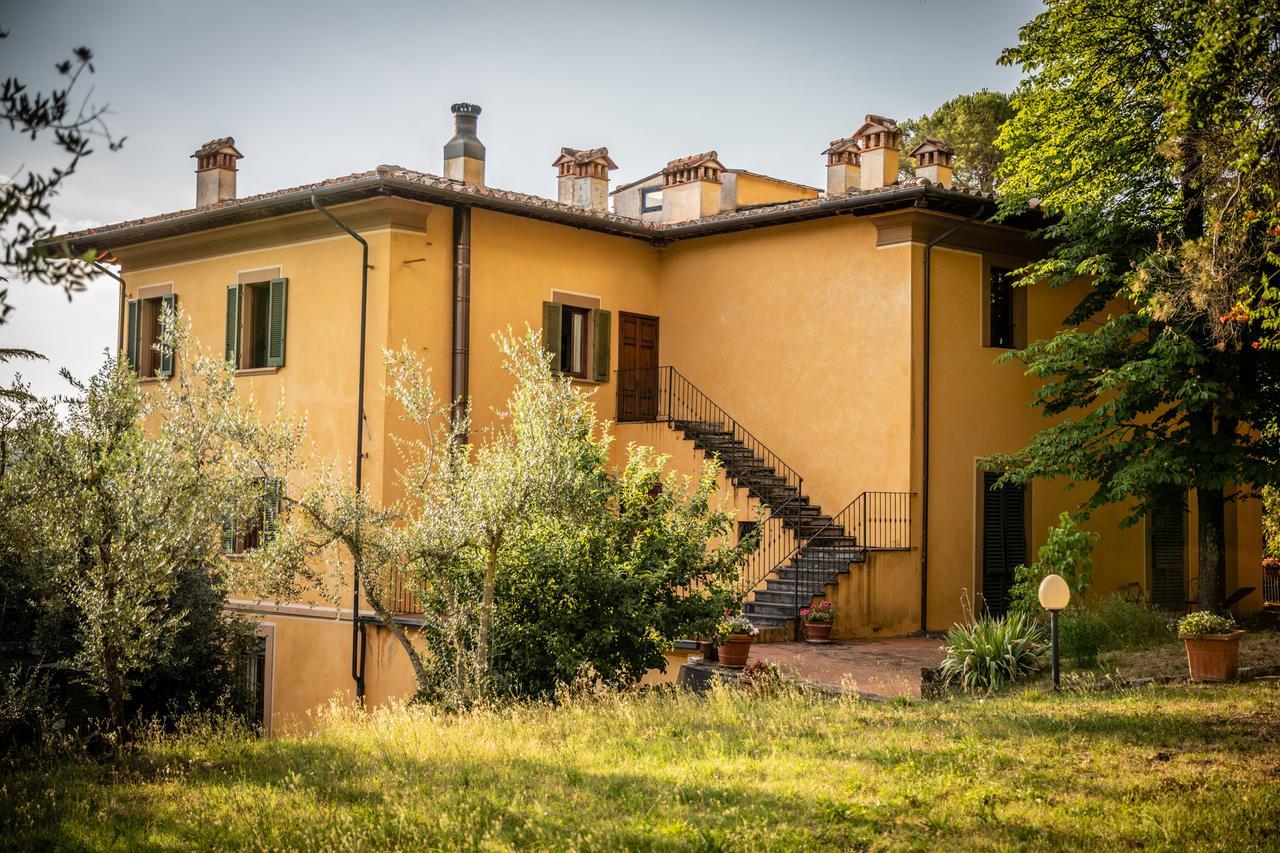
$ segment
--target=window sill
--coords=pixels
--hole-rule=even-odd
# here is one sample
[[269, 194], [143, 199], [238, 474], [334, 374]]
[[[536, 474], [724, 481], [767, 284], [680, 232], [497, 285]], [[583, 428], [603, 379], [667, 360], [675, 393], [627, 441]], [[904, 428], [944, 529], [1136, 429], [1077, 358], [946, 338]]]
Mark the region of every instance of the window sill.
[[158, 385], [168, 381], [173, 377], [149, 376], [144, 377], [139, 377], [138, 381], [140, 385]]
[[278, 372], [281, 369], [277, 367], [263, 367], [259, 368], [236, 369], [235, 374], [237, 376], [271, 375]]
[[607, 380], [602, 381], [580, 377], [570, 376], [571, 383], [574, 385], [592, 386], [593, 387], [602, 385], [607, 383]]

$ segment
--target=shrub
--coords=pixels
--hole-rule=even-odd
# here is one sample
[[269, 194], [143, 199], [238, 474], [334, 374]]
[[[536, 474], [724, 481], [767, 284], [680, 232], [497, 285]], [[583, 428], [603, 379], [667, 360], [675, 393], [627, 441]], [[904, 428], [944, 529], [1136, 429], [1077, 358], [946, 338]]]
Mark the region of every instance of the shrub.
[[1023, 678], [1037, 669], [1045, 647], [1043, 628], [1035, 620], [1020, 613], [1012, 613], [1005, 617], [992, 617], [984, 613], [971, 625], [953, 627], [946, 635], [947, 656], [939, 669], [948, 685], [957, 685], [969, 692], [990, 692]]
[[1073, 516], [1066, 511], [1060, 515], [1058, 525], [1050, 529], [1046, 543], [1038, 550], [1036, 561], [1030, 566], [1018, 566], [1015, 571], [1015, 581], [1010, 590], [1010, 611], [1022, 613], [1038, 619], [1043, 613], [1038, 596], [1039, 585], [1045, 576], [1056, 573], [1065, 579], [1071, 590], [1073, 602], [1082, 602], [1092, 580], [1091, 574], [1092, 566], [1091, 554], [1099, 539], [1098, 534], [1079, 529]]
[[742, 686], [754, 692], [764, 695], [772, 695], [777, 693], [785, 683], [781, 668], [777, 663], [761, 660], [757, 660], [748, 664], [742, 671], [741, 682]]
[[1186, 635], [1219, 634], [1228, 633], [1236, 629], [1236, 624], [1230, 616], [1219, 615], [1209, 611], [1197, 611], [1182, 618], [1178, 624], [1178, 633]]
[[1113, 594], [1090, 604], [1089, 608], [1095, 610], [1107, 628], [1102, 650], [1109, 651], [1146, 648], [1167, 641], [1171, 638], [1170, 616], [1168, 612], [1152, 605], [1146, 596], [1133, 601], [1119, 594]]
[[1064, 611], [1060, 617], [1060, 642], [1063, 655], [1079, 668], [1090, 668], [1097, 664], [1099, 653], [1103, 650], [1108, 638], [1108, 626], [1106, 621], [1098, 611], [1091, 608], [1080, 607]]

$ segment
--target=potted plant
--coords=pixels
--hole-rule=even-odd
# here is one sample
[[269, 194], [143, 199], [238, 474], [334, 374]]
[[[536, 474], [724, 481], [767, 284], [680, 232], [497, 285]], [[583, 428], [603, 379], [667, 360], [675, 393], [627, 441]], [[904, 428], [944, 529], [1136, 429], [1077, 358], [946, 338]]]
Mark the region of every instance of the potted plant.
[[816, 604], [800, 610], [800, 616], [803, 622], [806, 639], [808, 643], [829, 643], [835, 612], [831, 601], [823, 599]]
[[717, 653], [721, 667], [740, 668], [745, 667], [753, 639], [758, 633], [758, 629], [742, 614], [731, 617], [727, 616], [716, 628]]
[[1190, 678], [1194, 681], [1224, 681], [1234, 679], [1238, 673], [1239, 641], [1245, 632], [1237, 629], [1234, 620], [1229, 616], [1223, 616], [1207, 611], [1198, 611], [1182, 618], [1178, 624], [1178, 633], [1186, 648]]

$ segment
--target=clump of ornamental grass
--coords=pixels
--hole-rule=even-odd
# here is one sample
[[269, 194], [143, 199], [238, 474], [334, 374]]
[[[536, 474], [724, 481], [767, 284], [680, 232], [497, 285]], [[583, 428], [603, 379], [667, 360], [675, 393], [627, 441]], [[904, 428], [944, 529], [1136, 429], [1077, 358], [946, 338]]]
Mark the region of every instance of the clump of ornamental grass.
[[1037, 670], [1046, 646], [1042, 626], [1019, 612], [1003, 617], [994, 617], [983, 613], [972, 624], [954, 626], [946, 635], [947, 656], [940, 668], [944, 682], [972, 693], [989, 693], [1028, 676]]

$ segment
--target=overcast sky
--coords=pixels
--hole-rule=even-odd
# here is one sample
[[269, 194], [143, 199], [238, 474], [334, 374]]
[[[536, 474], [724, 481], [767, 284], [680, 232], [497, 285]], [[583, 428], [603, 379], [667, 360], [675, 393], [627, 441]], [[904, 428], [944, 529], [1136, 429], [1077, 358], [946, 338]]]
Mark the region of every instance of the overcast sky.
[[[867, 112], [903, 119], [924, 114], [952, 96], [985, 88], [1009, 91], [1019, 79], [1016, 70], [997, 66], [996, 58], [1040, 7], [1031, 0], [816, 0], [696, 2], [425, 2], [246, 2], [1, 0], [0, 27], [11, 33], [0, 45], [0, 73], [45, 89], [57, 80], [53, 65], [80, 44], [95, 52], [94, 100], [111, 104], [110, 130], [129, 138], [121, 152], [99, 151], [88, 158], [54, 203], [53, 213], [64, 231], [191, 207], [194, 203], [193, 151], [210, 138], [233, 135], [241, 152], [238, 193], [250, 195], [391, 164], [439, 174], [452, 125], [448, 105], [465, 100], [483, 105], [478, 134], [487, 148], [487, 184], [555, 197], [554, 172], [549, 165], [561, 146], [607, 147], [620, 168], [611, 175], [616, 185], [646, 175], [676, 157], [714, 148], [726, 164], [822, 187], [825, 144], [853, 131]], [[32, 347], [50, 357], [49, 364], [19, 367], [38, 392], [60, 391], [59, 366], [88, 376], [116, 341], [116, 282], [101, 278], [69, 302], [59, 290], [14, 281], [9, 288], [15, 311], [0, 329], [0, 345]], [[0, 175], [47, 164], [48, 141], [34, 147], [0, 127]], [[0, 366], [0, 381], [7, 382], [14, 368]]]

